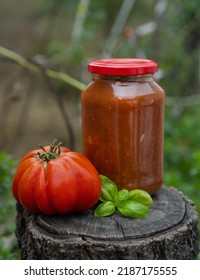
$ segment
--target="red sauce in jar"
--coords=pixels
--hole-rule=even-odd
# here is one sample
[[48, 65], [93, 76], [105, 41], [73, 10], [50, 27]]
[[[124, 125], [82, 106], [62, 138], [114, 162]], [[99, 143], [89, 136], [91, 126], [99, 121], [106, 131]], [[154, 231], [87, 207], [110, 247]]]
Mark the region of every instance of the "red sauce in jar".
[[152, 194], [161, 187], [163, 179], [163, 141], [164, 119], [164, 100], [165, 94], [163, 90], [153, 79], [153, 74], [157, 71], [158, 67], [157, 63], [151, 60], [139, 59], [104, 59], [102, 60], [94, 60], [89, 65], [89, 72], [93, 73], [93, 79], [83, 92], [81, 96], [82, 106], [82, 119], [83, 151], [84, 155], [88, 157], [97, 169], [99, 173], [107, 176], [116, 183], [119, 189], [126, 189], [130, 190], [138, 188], [146, 191]]

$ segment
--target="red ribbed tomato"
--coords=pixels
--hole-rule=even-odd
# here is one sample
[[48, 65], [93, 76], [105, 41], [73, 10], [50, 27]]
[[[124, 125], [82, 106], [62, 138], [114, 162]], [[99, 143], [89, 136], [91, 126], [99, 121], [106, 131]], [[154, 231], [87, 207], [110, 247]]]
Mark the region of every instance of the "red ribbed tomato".
[[24, 156], [20, 162], [14, 176], [12, 186], [12, 191], [15, 199], [31, 212], [37, 212], [50, 215], [59, 213], [62, 214], [66, 214], [70, 212], [83, 212], [93, 207], [98, 200], [101, 194], [101, 185], [99, 175], [92, 163], [84, 156], [76, 152], [72, 152], [65, 147], [61, 147], [61, 143], [56, 145], [54, 141], [51, 146], [41, 147], [41, 149], [33, 150]]

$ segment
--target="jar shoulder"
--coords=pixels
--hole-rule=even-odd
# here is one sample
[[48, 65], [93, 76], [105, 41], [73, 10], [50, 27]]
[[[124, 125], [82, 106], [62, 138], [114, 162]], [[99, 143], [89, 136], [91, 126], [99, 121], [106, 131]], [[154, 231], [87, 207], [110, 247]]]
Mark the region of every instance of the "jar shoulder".
[[165, 93], [161, 86], [157, 85], [159, 84], [153, 80], [146, 82], [140, 81], [142, 82], [134, 82], [130, 81], [126, 82], [116, 81], [100, 80], [98, 81], [91, 81], [86, 87], [82, 93], [82, 96], [99, 95], [108, 97], [113, 98], [131, 98], [149, 95], [153, 94], [164, 95], [165, 95]]

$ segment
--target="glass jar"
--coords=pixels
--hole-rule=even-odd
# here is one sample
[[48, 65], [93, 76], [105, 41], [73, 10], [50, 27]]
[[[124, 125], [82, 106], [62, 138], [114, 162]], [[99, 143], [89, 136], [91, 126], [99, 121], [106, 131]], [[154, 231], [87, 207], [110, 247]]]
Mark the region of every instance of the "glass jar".
[[103, 59], [93, 61], [88, 65], [88, 69], [93, 75], [93, 79], [81, 94], [82, 112], [82, 131], [83, 151], [84, 155], [90, 159], [100, 174], [105, 175], [115, 182], [119, 189], [142, 189], [152, 194], [158, 190], [161, 186], [163, 181], [163, 145], [164, 123], [164, 101], [165, 95], [164, 90], [153, 80], [153, 75], [158, 69], [158, 65], [155, 61], [143, 59]]

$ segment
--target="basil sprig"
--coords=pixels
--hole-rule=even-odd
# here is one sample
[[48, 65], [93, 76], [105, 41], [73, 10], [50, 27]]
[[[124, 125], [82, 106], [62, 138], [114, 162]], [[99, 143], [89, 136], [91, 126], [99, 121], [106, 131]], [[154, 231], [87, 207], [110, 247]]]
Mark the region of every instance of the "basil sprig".
[[146, 192], [142, 190], [137, 189], [129, 191], [124, 189], [118, 191], [116, 184], [104, 175], [100, 175], [101, 183], [102, 187], [102, 191], [100, 199], [101, 202], [95, 210], [94, 215], [97, 216], [107, 216], [111, 215], [115, 212], [116, 208], [123, 216], [131, 218], [140, 219], [145, 218], [149, 213], [149, 207], [152, 205], [153, 201], [150, 195]]

